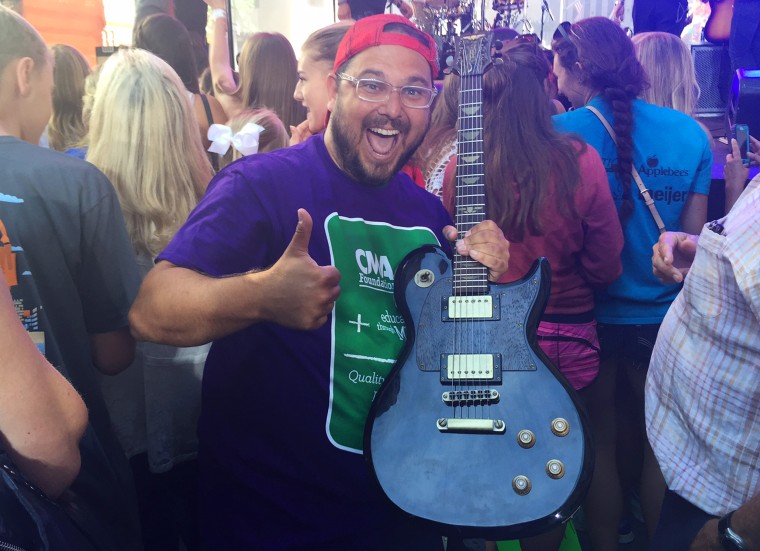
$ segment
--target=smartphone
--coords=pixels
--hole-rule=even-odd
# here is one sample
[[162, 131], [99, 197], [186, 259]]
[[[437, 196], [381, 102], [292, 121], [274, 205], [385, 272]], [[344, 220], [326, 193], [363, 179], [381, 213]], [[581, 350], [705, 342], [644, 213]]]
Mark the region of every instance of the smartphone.
[[734, 138], [736, 139], [741, 155], [742, 162], [746, 165], [749, 164], [749, 153], [750, 149], [749, 130], [748, 125], [744, 124], [736, 124], [734, 128]]

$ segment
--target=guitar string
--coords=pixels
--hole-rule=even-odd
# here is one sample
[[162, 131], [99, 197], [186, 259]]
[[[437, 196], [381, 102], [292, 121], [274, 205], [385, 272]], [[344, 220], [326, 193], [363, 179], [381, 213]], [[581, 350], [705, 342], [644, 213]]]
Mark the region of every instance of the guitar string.
[[[478, 107], [476, 120], [477, 124], [478, 139], [477, 148], [478, 158], [473, 168], [478, 175], [477, 188], [480, 213], [477, 217], [478, 222], [485, 220], [484, 205], [484, 174], [483, 165], [480, 164], [484, 151], [482, 87], [482, 75], [478, 75], [474, 80], [474, 88], [473, 95]], [[484, 325], [486, 322], [481, 318], [476, 318], [473, 324], [473, 328], [477, 333], [476, 340], [480, 344], [473, 353], [486, 353]], [[483, 266], [477, 266], [476, 273], [479, 278], [479, 292], [478, 301], [484, 297], [484, 278], [485, 271]], [[475, 412], [481, 418], [485, 418], [488, 407], [483, 402], [475, 402]], [[484, 390], [484, 378], [480, 377], [476, 385], [476, 390]]]
[[[464, 322], [466, 326], [465, 337], [467, 346], [461, 348], [466, 351], [465, 360], [466, 375], [464, 381], [464, 386], [471, 394], [463, 404], [466, 418], [483, 418], [485, 407], [477, 398], [477, 391], [483, 390], [483, 377], [477, 373], [483, 367], [478, 355], [485, 351], [484, 343], [483, 320], [478, 318], [478, 305], [483, 293], [483, 276], [484, 268], [471, 258], [465, 258], [462, 270], [466, 276], [462, 291], [468, 302], [465, 308], [469, 310]], [[469, 232], [478, 222], [483, 221], [483, 172], [479, 162], [483, 153], [482, 94], [482, 75], [468, 75], [465, 81], [465, 100], [467, 108], [466, 117], [469, 135], [465, 143], [468, 160], [465, 171], [468, 177], [466, 189], [468, 191], [466, 204], [469, 208], [465, 215], [467, 219], [465, 226]]]
[[[465, 374], [463, 384], [466, 392], [471, 390], [470, 370], [473, 368], [472, 363], [471, 348], [472, 336], [472, 320], [469, 305], [469, 298], [470, 266], [467, 258], [462, 258], [461, 270], [463, 277], [459, 280], [463, 287], [461, 291], [464, 302], [465, 317], [463, 321], [466, 329], [465, 334], [465, 343], [460, 348], [464, 355]], [[472, 99], [471, 81], [473, 77], [469, 76], [463, 80], [465, 100], [465, 106], [466, 126], [468, 130], [468, 134], [464, 149], [467, 155], [463, 161], [464, 167], [467, 196], [465, 203], [467, 208], [464, 215], [467, 219], [463, 229], [466, 233], [472, 228], [471, 212], [472, 200], [470, 187], [472, 174], [471, 167], [468, 161], [472, 150], [473, 132], [472, 121], [469, 117], [472, 107]], [[463, 402], [463, 417], [470, 419], [471, 410], [469, 402], [466, 398]]]
[[[460, 305], [459, 300], [460, 292], [458, 286], [460, 278], [459, 270], [460, 264], [459, 256], [455, 248], [453, 259], [453, 276], [452, 292], [454, 299], [451, 306], [454, 326], [451, 354], [455, 354], [459, 350], [461, 325], [459, 315]], [[463, 200], [461, 191], [464, 171], [464, 166], [458, 162], [457, 168], [456, 184], [457, 196], [455, 207], [455, 222], [458, 230], [464, 227], [461, 215], [461, 208]], [[464, 88], [460, 88], [458, 109], [459, 113], [457, 137], [459, 142], [457, 150], [460, 155], [464, 148], [463, 130], [463, 101]], [[451, 387], [455, 398], [459, 389], [459, 376], [458, 372], [461, 368], [461, 359], [453, 356], [452, 364], [453, 368], [451, 373], [453, 377]], [[459, 418], [461, 402], [453, 401], [453, 418]]]
[[[454, 324], [452, 353], [458, 350], [461, 354], [453, 362], [455, 376], [451, 386], [453, 392], [469, 391], [470, 395], [454, 404], [455, 418], [459, 407], [463, 418], [482, 418], [491, 408], [487, 400], [476, 400], [476, 390], [485, 392], [488, 379], [484, 376], [476, 374], [482, 364], [477, 355], [486, 352], [485, 344], [486, 336], [483, 330], [485, 320], [477, 319], [477, 303], [470, 302], [462, 304], [460, 300], [481, 300], [487, 293], [487, 269], [472, 259], [454, 254], [454, 289], [458, 304]], [[464, 153], [457, 176], [457, 204], [456, 223], [465, 233], [485, 218], [484, 207], [484, 170], [482, 94], [482, 75], [467, 75], [461, 78], [458, 137], [460, 154]]]

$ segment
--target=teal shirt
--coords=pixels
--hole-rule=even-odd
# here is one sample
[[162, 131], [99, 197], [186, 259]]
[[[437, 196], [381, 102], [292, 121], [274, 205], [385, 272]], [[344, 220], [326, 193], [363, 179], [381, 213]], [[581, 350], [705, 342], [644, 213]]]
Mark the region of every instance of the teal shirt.
[[[708, 195], [711, 181], [712, 154], [705, 132], [692, 118], [678, 111], [653, 105], [637, 99], [632, 104], [633, 122], [634, 164], [650, 193], [668, 231], [682, 231], [681, 218], [687, 198], [691, 193]], [[597, 291], [595, 312], [598, 322], [613, 324], [660, 324], [681, 286], [664, 285], [653, 276], [651, 267], [652, 245], [658, 240], [659, 234], [651, 213], [640, 196], [637, 185], [632, 181], [630, 190], [634, 198], [634, 210], [632, 215], [623, 225], [625, 243], [621, 255], [623, 273], [611, 286]], [[559, 131], [577, 133], [599, 152], [606, 169], [613, 199], [619, 210], [622, 203], [623, 187], [614, 171], [617, 161], [615, 144], [598, 118], [589, 109], [581, 108], [554, 117], [554, 124]], [[599, 96], [588, 103], [595, 107], [614, 125], [611, 106]]]

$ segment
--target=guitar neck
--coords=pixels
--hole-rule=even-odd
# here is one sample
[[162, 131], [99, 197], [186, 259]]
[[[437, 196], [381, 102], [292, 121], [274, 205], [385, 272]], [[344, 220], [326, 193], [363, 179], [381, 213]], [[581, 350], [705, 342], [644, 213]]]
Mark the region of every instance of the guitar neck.
[[[485, 170], [483, 149], [482, 74], [461, 75], [459, 99], [459, 123], [457, 137], [456, 203], [455, 224], [461, 236], [486, 219], [485, 202]], [[455, 254], [453, 263], [454, 283], [454, 295], [473, 295], [486, 294], [488, 290], [488, 271], [482, 264], [463, 256]]]

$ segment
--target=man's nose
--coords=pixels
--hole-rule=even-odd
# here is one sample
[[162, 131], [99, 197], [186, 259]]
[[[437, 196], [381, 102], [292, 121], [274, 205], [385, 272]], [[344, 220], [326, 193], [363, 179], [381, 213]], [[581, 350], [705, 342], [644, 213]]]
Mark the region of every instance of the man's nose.
[[403, 105], [401, 101], [401, 97], [402, 89], [392, 89], [387, 100], [382, 105], [380, 111], [392, 118], [398, 117], [401, 113], [403, 109]]

